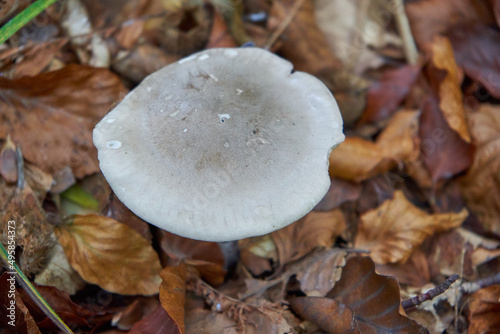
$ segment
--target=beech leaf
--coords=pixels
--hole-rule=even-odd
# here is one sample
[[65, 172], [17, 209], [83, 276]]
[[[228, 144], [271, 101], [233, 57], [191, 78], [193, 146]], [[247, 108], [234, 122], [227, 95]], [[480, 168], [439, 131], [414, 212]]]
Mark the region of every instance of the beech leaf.
[[185, 334], [185, 310], [186, 288], [187, 268], [184, 263], [178, 264], [180, 265], [167, 267], [162, 270], [160, 274], [162, 279], [162, 282], [160, 288], [160, 301], [163, 308], [178, 328], [180, 333]]
[[125, 295], [150, 295], [158, 293], [161, 280], [159, 274], [161, 267], [158, 255], [147, 240], [128, 226], [110, 218], [97, 215], [70, 216], [64, 224], [55, 229], [58, 239], [64, 250], [69, 262], [85, 281], [95, 284], [108, 291]]
[[425, 238], [438, 232], [442, 232], [461, 225], [469, 213], [464, 209], [459, 213], [433, 214], [429, 214], [416, 207], [406, 199], [401, 191], [396, 191], [393, 199], [385, 201], [381, 206], [376, 209], [367, 212], [361, 216], [357, 235], [355, 241], [355, 247], [362, 249], [369, 250], [371, 256], [375, 262], [382, 264], [400, 262], [405, 262], [410, 256], [413, 250], [421, 244]]

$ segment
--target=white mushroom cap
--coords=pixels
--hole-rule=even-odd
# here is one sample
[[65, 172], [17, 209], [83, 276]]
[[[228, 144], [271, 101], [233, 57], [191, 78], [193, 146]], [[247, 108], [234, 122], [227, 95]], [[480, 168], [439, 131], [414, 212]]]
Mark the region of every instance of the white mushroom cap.
[[303, 72], [292, 72], [292, 64], [269, 52], [258, 48], [223, 48], [208, 50], [189, 56], [150, 75], [95, 127], [93, 137], [102, 171], [118, 198], [137, 215], [150, 223], [173, 233], [189, 238], [212, 241], [225, 241], [265, 234], [281, 228], [303, 217], [320, 201], [329, 188], [328, 164], [330, 151], [344, 140], [341, 117], [337, 104], [329, 90], [316, 78]]

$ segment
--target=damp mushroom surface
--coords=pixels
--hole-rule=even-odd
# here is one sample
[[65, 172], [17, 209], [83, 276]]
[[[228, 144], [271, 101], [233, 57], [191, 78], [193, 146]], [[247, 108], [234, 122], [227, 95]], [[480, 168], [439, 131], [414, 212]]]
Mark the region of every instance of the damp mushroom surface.
[[303, 217], [322, 199], [329, 187], [328, 158], [332, 149], [344, 140], [342, 121], [338, 107], [331, 93], [317, 78], [302, 72], [294, 72], [291, 63], [265, 50], [251, 47], [211, 49], [192, 55], [151, 74], [95, 126], [93, 135], [101, 170], [118, 198], [137, 215], [146, 221], [170, 232], [189, 238], [212, 241], [229, 241], [268, 233], [281, 228]]

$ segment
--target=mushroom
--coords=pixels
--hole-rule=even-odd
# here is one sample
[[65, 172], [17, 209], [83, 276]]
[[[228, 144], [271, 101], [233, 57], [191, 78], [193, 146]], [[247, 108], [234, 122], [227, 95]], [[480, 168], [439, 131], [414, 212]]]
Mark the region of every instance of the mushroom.
[[170, 232], [189, 238], [211, 241], [229, 241], [268, 233], [281, 228], [303, 217], [322, 199], [329, 187], [328, 158], [332, 149], [344, 140], [342, 120], [337, 104], [329, 90], [317, 78], [302, 72], [294, 72], [291, 63], [263, 49], [249, 47], [209, 49], [189, 56], [150, 75], [96, 125], [93, 135], [102, 172], [119, 199], [137, 215], [146, 221]]

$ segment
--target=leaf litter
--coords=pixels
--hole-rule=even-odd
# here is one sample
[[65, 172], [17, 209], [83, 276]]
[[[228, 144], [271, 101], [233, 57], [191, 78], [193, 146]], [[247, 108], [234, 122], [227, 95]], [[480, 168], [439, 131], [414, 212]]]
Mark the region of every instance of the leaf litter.
[[[100, 333], [367, 333], [384, 331], [392, 333], [481, 333], [498, 331], [500, 248], [498, 150], [500, 68], [498, 58], [499, 1], [425, 0], [405, 2], [406, 13], [397, 10], [398, 1], [370, 1], [214, 0], [203, 2], [191, 0], [143, 1], [119, 6], [96, 0], [74, 1], [54, 5], [0, 47], [0, 196], [2, 243], [6, 245], [8, 220], [16, 220], [16, 260], [43, 297], [74, 331]], [[345, 120], [346, 141], [330, 154], [331, 189], [315, 210], [290, 226], [265, 236], [221, 244], [186, 239], [154, 228], [129, 211], [116, 199], [99, 170], [91, 135], [94, 125], [132, 88], [147, 75], [191, 53], [210, 47], [234, 47], [249, 39], [291, 61], [296, 69], [318, 76], [336, 96]], [[16, 289], [16, 329], [5, 332], [40, 333], [57, 329], [20, 287]], [[414, 40], [421, 56], [416, 63], [407, 64], [404, 48]], [[23, 9], [17, 1], [7, 1], [0, 14], [10, 17]], [[400, 29], [400, 21], [408, 18], [411, 37]], [[7, 293], [6, 273], [0, 276], [0, 291]], [[78, 17], [85, 25], [76, 26], [72, 17]], [[457, 274], [461, 279], [447, 284]]]

